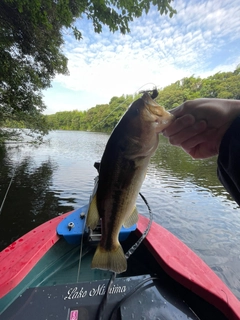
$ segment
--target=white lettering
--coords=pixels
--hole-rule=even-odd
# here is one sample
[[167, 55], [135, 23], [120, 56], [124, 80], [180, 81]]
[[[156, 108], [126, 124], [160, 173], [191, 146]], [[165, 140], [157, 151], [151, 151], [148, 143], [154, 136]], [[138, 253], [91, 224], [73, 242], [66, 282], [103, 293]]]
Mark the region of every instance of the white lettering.
[[69, 300], [83, 298], [87, 295], [87, 291], [84, 291], [83, 287], [82, 287], [79, 292], [77, 287], [73, 287], [75, 288], [70, 288], [67, 293], [67, 296], [64, 297], [64, 300], [69, 299]]
[[[87, 295], [91, 297], [97, 296], [101, 296], [105, 294], [106, 290], [106, 285], [104, 284], [100, 285], [98, 285], [98, 286], [89, 290], [90, 291], [84, 290], [84, 288], [82, 286], [80, 290], [78, 287], [74, 287], [70, 288], [67, 292], [67, 295], [62, 299], [67, 300], [80, 299], [86, 297]], [[113, 285], [112, 287], [108, 289], [108, 293], [110, 294], [114, 294], [125, 293], [127, 289], [126, 286], [121, 286]]]
[[108, 290], [109, 294], [113, 294], [122, 293], [126, 292], [126, 286], [122, 286], [121, 288], [121, 286], [117, 286], [113, 285], [109, 290], [109, 292]]
[[105, 289], [105, 285], [103, 284], [104, 285], [100, 285], [96, 288], [92, 288], [89, 292], [89, 296], [92, 296], [90, 297], [95, 296], [104, 295], [106, 290]]

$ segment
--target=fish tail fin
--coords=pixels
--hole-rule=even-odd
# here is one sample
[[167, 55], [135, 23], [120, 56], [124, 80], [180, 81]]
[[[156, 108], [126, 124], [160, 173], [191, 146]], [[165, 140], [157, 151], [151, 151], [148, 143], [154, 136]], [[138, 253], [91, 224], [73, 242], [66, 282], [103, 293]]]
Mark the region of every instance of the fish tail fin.
[[127, 262], [122, 248], [120, 244], [118, 242], [118, 246], [114, 249], [110, 250], [107, 250], [104, 248], [99, 244], [96, 250], [95, 254], [93, 258], [91, 267], [93, 268], [107, 270], [112, 271], [117, 273], [121, 273], [127, 270]]

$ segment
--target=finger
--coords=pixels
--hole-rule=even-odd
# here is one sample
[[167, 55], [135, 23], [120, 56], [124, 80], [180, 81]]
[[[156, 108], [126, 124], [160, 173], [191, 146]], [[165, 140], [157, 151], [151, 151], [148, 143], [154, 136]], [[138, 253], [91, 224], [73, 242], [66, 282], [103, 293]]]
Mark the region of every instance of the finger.
[[206, 158], [206, 156], [201, 154], [201, 151], [198, 149], [201, 149], [197, 147], [199, 146], [196, 147], [191, 149], [184, 149], [184, 151], [188, 153], [193, 159], [202, 159]]
[[193, 147], [195, 137], [197, 136], [199, 135], [199, 136], [196, 140], [199, 139], [200, 141], [201, 136], [200, 134], [205, 131], [207, 127], [207, 123], [203, 120], [201, 120], [193, 125], [186, 128], [182, 130], [174, 135], [171, 135], [169, 138], [169, 142], [174, 145], [183, 147], [184, 148], [189, 149]]
[[190, 149], [183, 149], [194, 159], [205, 159], [214, 156], [218, 154], [218, 150], [216, 149], [214, 145], [206, 145], [204, 142], [203, 145], [199, 144], [195, 147]]
[[[199, 105], [201, 105], [205, 99], [197, 99], [193, 100], [190, 100], [186, 101], [181, 105], [169, 111], [177, 118], [181, 117], [187, 114], [192, 114], [196, 119], [196, 116], [198, 116], [198, 120], [202, 119], [204, 119], [200, 117], [199, 109]], [[204, 102], [205, 104], [205, 101]]]
[[183, 149], [192, 149], [199, 145], [203, 143], [206, 145], [209, 145], [212, 140], [212, 138], [215, 134], [215, 130], [213, 129], [211, 130], [205, 130], [202, 132], [198, 134], [183, 142], [181, 145]]
[[184, 115], [183, 110], [183, 106], [181, 106], [183, 105], [179, 106], [168, 111], [171, 113], [176, 117], [178, 118]]
[[179, 118], [189, 113], [190, 113], [192, 112], [188, 112], [192, 109], [188, 110], [190, 109], [188, 108], [196, 103], [193, 101], [187, 101], [185, 102], [181, 105], [177, 107], [170, 110], [169, 112], [173, 114], [176, 118]]
[[188, 114], [174, 120], [163, 132], [163, 135], [167, 137], [171, 137], [171, 136], [175, 135], [180, 132], [184, 129], [188, 127], [193, 125], [195, 123], [195, 119], [192, 115]]
[[181, 109], [181, 106], [177, 106], [179, 107], [176, 107], [167, 111], [171, 112], [170, 113], [174, 114], [174, 115], [179, 113], [179, 109]]

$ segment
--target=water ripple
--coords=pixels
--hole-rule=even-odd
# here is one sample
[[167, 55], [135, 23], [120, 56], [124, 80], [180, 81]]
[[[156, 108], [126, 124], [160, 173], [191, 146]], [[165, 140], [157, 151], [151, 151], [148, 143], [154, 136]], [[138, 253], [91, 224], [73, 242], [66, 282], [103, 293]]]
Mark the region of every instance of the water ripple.
[[[233, 291], [238, 298], [240, 298], [240, 250], [239, 246], [240, 236], [240, 215], [239, 208], [219, 182], [216, 173], [216, 157], [203, 161], [193, 160], [180, 149], [169, 145], [164, 137], [160, 137], [160, 145], [152, 159], [144, 182], [141, 191], [146, 198], [154, 214], [154, 220], [169, 230], [185, 243], [203, 259]], [[18, 168], [5, 210], [0, 217], [0, 226], [9, 225], [8, 231], [2, 227], [1, 233], [4, 238], [1, 244], [3, 246], [31, 228], [57, 215], [87, 203], [93, 188], [93, 181], [97, 171], [93, 166], [94, 162], [100, 160], [109, 135], [96, 133], [67, 131], [50, 132], [47, 143], [37, 148], [26, 145], [17, 148], [12, 146], [7, 148], [2, 160], [4, 164], [0, 168], [0, 173], [3, 178], [0, 184], [0, 196], [2, 197], [14, 169]], [[137, 204], [139, 211], [144, 215], [148, 216], [147, 208], [139, 197]]]

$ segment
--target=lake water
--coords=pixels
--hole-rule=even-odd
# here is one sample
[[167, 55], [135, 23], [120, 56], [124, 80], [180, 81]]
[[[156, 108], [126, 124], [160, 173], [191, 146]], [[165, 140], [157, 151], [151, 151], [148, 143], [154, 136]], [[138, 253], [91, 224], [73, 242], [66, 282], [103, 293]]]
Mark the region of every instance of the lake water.
[[[141, 190], [148, 202], [154, 214], [154, 220], [169, 230], [179, 238], [201, 257], [231, 289], [240, 300], [240, 209], [221, 185], [216, 176], [216, 158], [205, 160], [193, 160], [180, 149], [169, 145], [166, 139], [161, 136], [159, 147], [151, 162], [147, 175]], [[64, 131], [54, 131], [47, 136], [43, 145], [36, 147], [23, 143], [19, 145], [9, 144], [0, 149], [0, 207], [12, 177], [12, 183], [0, 216], [0, 250], [28, 231], [49, 219], [63, 213], [79, 207], [87, 203], [93, 187], [93, 181], [97, 172], [93, 166], [94, 162], [100, 160], [109, 136], [106, 134], [86, 132]], [[137, 203], [140, 213], [148, 217], [148, 211], [140, 196]]]

